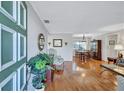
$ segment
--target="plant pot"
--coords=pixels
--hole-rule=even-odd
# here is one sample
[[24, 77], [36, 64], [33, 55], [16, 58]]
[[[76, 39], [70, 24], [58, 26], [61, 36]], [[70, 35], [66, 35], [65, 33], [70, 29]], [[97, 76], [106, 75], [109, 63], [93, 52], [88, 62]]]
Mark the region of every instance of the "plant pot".
[[35, 89], [35, 91], [44, 91], [45, 90], [45, 86], [43, 85], [44, 86], [40, 89]]

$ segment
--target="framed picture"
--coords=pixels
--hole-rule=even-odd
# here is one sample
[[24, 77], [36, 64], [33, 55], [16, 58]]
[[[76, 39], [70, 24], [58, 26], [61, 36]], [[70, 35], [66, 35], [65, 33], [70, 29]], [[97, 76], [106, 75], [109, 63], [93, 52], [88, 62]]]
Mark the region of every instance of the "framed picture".
[[109, 40], [109, 45], [115, 45], [115, 40]]
[[53, 47], [62, 47], [62, 39], [53, 39]]

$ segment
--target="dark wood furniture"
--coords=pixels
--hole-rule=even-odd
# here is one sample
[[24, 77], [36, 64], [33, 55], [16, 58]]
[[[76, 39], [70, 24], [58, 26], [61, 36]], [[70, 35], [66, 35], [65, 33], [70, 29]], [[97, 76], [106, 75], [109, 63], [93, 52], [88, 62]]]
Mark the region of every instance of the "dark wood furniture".
[[76, 51], [75, 52], [75, 56], [76, 58], [80, 58], [80, 52]]
[[110, 62], [114, 62], [112, 63], [116, 64], [117, 58], [108, 57], [107, 60], [108, 58], [108, 65]]
[[102, 45], [101, 40], [94, 40], [92, 41], [91, 42], [91, 48], [92, 54], [92, 58], [97, 60], [101, 60], [102, 53], [101, 48], [102, 48], [101, 45], [102, 47], [101, 43]]
[[85, 62], [85, 61], [90, 59], [91, 58], [90, 51], [76, 51], [76, 58], [77, 56], [80, 60]]
[[85, 53], [86, 52], [80, 52], [80, 60], [85, 62], [85, 55], [86, 57]]

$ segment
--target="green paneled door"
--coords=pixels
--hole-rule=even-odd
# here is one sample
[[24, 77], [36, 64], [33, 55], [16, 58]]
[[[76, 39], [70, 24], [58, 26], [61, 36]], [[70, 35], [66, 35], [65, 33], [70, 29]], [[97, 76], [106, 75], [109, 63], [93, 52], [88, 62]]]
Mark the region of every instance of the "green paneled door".
[[20, 55], [21, 57], [24, 56], [24, 38], [22, 37], [20, 37]]
[[23, 27], [24, 25], [24, 9], [22, 5], [20, 5], [20, 16], [21, 14], [20, 19], [20, 23]]
[[20, 88], [23, 86], [24, 82], [24, 69], [23, 67], [20, 71]]
[[9, 91], [13, 90], [13, 80], [12, 78], [9, 82], [8, 81], [6, 85], [4, 85], [4, 88], [3, 86], [1, 90], [4, 91]]
[[1, 1], [1, 7], [5, 9], [9, 14], [13, 16], [13, 2], [11, 1]]
[[2, 39], [1, 43], [2, 47], [2, 54], [1, 58], [2, 60], [1, 61], [2, 65], [6, 64], [8, 62], [13, 60], [13, 34], [2, 29], [1, 31]]
[[[23, 90], [26, 84], [26, 65], [25, 65], [27, 61], [26, 44], [27, 39], [26, 18], [27, 9], [26, 4], [25, 2], [17, 1], [0, 1], [0, 90], [3, 91], [8, 91]], [[14, 73], [16, 74], [13, 74]]]

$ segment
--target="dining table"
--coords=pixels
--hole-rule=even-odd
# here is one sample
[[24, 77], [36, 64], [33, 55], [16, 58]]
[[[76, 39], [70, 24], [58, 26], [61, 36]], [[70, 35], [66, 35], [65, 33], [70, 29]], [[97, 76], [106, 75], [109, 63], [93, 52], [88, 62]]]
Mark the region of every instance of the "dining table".
[[87, 50], [83, 51], [76, 51], [76, 54], [78, 54], [81, 61], [86, 62], [87, 59], [88, 61], [91, 57], [91, 51], [85, 51]]

